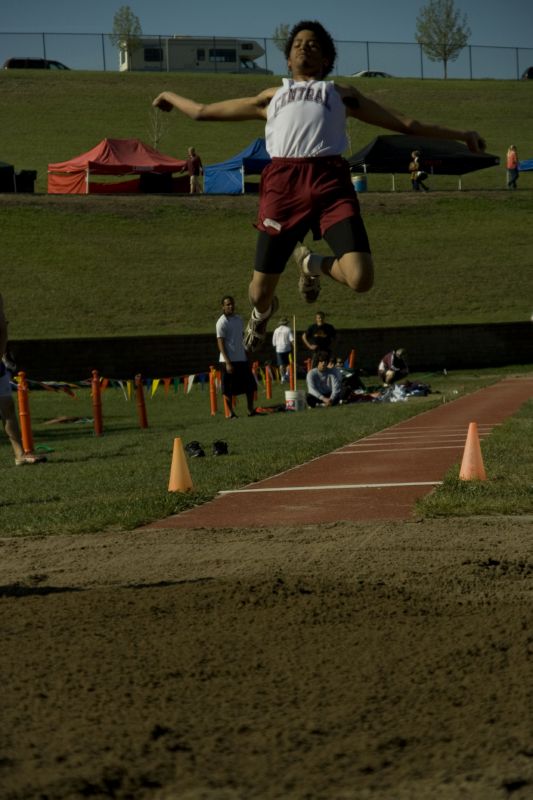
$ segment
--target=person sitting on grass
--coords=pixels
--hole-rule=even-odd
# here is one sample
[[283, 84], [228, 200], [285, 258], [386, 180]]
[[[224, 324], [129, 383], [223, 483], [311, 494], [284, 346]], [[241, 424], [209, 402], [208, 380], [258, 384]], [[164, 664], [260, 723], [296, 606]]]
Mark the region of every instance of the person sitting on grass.
[[307, 391], [306, 400], [308, 405], [312, 408], [323, 406], [327, 407], [337, 405], [341, 399], [342, 383], [337, 369], [329, 367], [330, 357], [329, 353], [325, 351], [319, 351], [316, 355], [316, 366], [308, 372], [306, 377]]

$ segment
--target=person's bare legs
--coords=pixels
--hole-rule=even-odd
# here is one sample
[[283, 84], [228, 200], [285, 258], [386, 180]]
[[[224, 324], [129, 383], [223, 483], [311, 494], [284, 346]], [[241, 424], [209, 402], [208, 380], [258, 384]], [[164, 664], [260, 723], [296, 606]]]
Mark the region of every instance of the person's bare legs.
[[249, 299], [252, 307], [262, 314], [269, 311], [280, 276], [279, 274], [267, 274], [254, 270], [251, 281], [249, 285]]
[[0, 396], [0, 413], [4, 429], [10, 441], [16, 459], [22, 458], [24, 454], [19, 426], [15, 406], [12, 398], [8, 396]]

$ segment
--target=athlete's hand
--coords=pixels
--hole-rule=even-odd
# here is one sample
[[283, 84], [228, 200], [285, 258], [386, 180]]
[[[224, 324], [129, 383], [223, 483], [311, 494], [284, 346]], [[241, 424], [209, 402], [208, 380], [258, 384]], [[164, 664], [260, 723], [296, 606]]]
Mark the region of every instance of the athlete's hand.
[[173, 105], [166, 99], [165, 94], [166, 93], [162, 93], [153, 100], [152, 105], [153, 107], [158, 108], [162, 111], [169, 112], [173, 109]]

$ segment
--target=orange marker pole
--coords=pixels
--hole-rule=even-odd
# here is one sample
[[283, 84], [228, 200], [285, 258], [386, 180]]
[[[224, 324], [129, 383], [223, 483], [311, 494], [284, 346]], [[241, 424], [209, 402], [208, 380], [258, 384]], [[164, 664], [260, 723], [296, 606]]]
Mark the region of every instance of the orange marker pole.
[[31, 425], [31, 418], [29, 406], [29, 395], [28, 386], [26, 380], [26, 376], [24, 372], [18, 372], [19, 381], [17, 393], [19, 412], [19, 419], [23, 449], [25, 453], [32, 452], [34, 446]]
[[142, 376], [139, 374], [135, 376], [136, 396], [136, 402], [140, 425], [143, 429], [148, 427], [147, 415], [146, 410], [145, 402], [142, 379]]
[[272, 377], [270, 367], [267, 365], [265, 368], [265, 380], [266, 398], [271, 400], [272, 396]]
[[289, 364], [288, 368], [289, 380], [289, 390], [294, 392], [295, 388], [295, 361], [292, 352], [289, 356]]
[[210, 410], [211, 416], [216, 415], [217, 411], [216, 381], [216, 371], [214, 367], [210, 365], [209, 378], [209, 388], [210, 406]]
[[[232, 415], [232, 409], [229, 404], [227, 399], [224, 395], [224, 405], [225, 417], [229, 419]], [[234, 396], [233, 398], [232, 396], [232, 404], [234, 404], [235, 400]]]
[[97, 370], [93, 370], [92, 373], [91, 387], [93, 414], [93, 422], [95, 435], [98, 436], [102, 435], [103, 431], [102, 406], [101, 403], [101, 390], [99, 374]]
[[355, 368], [356, 358], [356, 350], [352, 349], [350, 353], [349, 360], [349, 366], [350, 370]]

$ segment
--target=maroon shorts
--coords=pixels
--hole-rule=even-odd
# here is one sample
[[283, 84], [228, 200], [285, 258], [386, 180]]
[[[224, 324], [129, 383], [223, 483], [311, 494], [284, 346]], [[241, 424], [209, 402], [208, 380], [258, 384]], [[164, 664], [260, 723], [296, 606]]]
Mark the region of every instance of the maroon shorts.
[[316, 238], [323, 237], [325, 232], [336, 223], [360, 214], [358, 199], [352, 183], [348, 164], [341, 156], [333, 157], [299, 158], [273, 158], [264, 170], [261, 177], [260, 194], [257, 228], [272, 235], [289, 232], [295, 228], [312, 230]]

